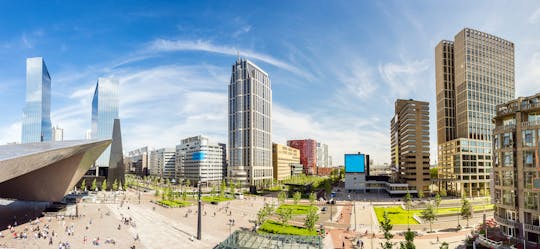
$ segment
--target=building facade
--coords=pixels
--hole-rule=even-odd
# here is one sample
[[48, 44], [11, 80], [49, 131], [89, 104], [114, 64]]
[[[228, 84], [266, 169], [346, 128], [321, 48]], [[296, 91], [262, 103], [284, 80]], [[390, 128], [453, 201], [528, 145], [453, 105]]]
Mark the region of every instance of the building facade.
[[291, 177], [291, 175], [294, 170], [294, 164], [300, 164], [300, 150], [287, 146], [279, 144], [273, 143], [273, 173], [274, 179], [280, 181], [285, 180]]
[[[454, 195], [476, 196], [487, 195], [490, 191], [490, 172], [492, 168], [492, 133], [494, 126], [491, 121], [495, 114], [497, 105], [504, 103], [514, 98], [515, 94], [514, 63], [514, 44], [501, 38], [476, 30], [465, 28], [456, 35], [454, 41], [441, 41], [435, 48], [437, 109], [438, 155], [439, 187], [446, 189], [447, 193]], [[463, 151], [462, 147], [471, 149]]]
[[430, 176], [429, 172], [430, 162], [429, 129], [429, 103], [421, 101], [397, 99], [395, 103], [395, 114], [391, 121], [391, 154], [392, 166], [397, 170], [396, 178], [398, 182], [407, 183], [411, 186], [415, 187], [417, 191], [429, 192]]
[[328, 152], [328, 146], [329, 145], [318, 142], [317, 145], [317, 162], [316, 164], [318, 168], [330, 167]]
[[145, 176], [149, 175], [148, 165], [149, 163], [149, 154], [148, 147], [142, 147], [128, 152], [128, 157], [127, 155], [128, 163], [128, 170], [129, 172], [139, 176]]
[[26, 102], [23, 110], [22, 129], [21, 143], [30, 143], [48, 141], [52, 141], [52, 130], [50, 117], [51, 95], [51, 79], [45, 63], [42, 57], [36, 57], [32, 58], [28, 58], [26, 62]]
[[176, 171], [175, 162], [176, 164], [176, 152], [175, 148], [162, 148], [150, 152], [149, 159], [149, 166], [152, 170], [151, 173], [152, 175], [160, 177], [164, 179], [175, 179], [176, 175], [175, 173]]
[[228, 91], [229, 106], [228, 110], [229, 164], [229, 170], [228, 175], [231, 181], [236, 182], [240, 182], [246, 185], [253, 185], [260, 186], [267, 182], [272, 180], [272, 153], [271, 130], [272, 93], [270, 80], [268, 74], [261, 69], [251, 61], [239, 58], [232, 67], [232, 73]]
[[[92, 102], [91, 139], [111, 139], [112, 137], [114, 120], [119, 118], [119, 80], [112, 78], [99, 78], [96, 85]], [[107, 171], [109, 166], [111, 148], [109, 146], [96, 161], [95, 166], [95, 171], [96, 175], [107, 175]]]
[[182, 140], [180, 145], [176, 145], [176, 179], [188, 180], [192, 183], [196, 183], [201, 182], [213, 184], [218, 184], [223, 180], [225, 180], [227, 172], [226, 147], [224, 143], [212, 143], [207, 137], [201, 136], [195, 136]]
[[63, 128], [57, 127], [59, 126], [54, 126], [52, 129], [52, 137], [53, 141], [63, 141], [63, 135], [64, 131]]
[[540, 165], [539, 161], [540, 121], [540, 93], [533, 96], [519, 98], [497, 106], [497, 115], [493, 120], [495, 124], [493, 140], [493, 164], [494, 186], [493, 199], [495, 203], [495, 212], [494, 216], [504, 233], [508, 236], [516, 238], [520, 241], [524, 239], [534, 245], [540, 244]]
[[288, 140], [286, 145], [298, 149], [300, 152], [300, 162], [304, 168], [304, 174], [309, 175], [316, 174], [317, 154], [317, 142], [312, 139], [306, 139], [302, 140]]

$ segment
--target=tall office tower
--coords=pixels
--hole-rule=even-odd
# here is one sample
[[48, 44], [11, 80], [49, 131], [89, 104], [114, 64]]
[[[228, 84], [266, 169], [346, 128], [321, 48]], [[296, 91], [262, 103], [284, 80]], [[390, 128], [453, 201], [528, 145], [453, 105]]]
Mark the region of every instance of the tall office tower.
[[150, 152], [149, 161], [149, 167], [153, 170], [152, 175], [157, 176], [168, 179], [175, 179], [175, 173], [176, 169], [175, 165], [176, 157], [175, 152], [175, 148], [162, 148]]
[[488, 195], [490, 191], [490, 174], [492, 166], [491, 144], [493, 125], [491, 121], [495, 114], [496, 105], [504, 103], [514, 98], [515, 94], [514, 67], [514, 44], [501, 38], [476, 30], [465, 28], [456, 35], [454, 42], [442, 40], [435, 48], [438, 139], [439, 183], [441, 188], [445, 189], [450, 194], [472, 196]]
[[238, 181], [245, 185], [260, 186], [267, 182], [272, 181], [272, 156], [271, 123], [272, 97], [271, 84], [267, 73], [250, 61], [239, 58], [232, 67], [232, 73], [228, 91], [229, 93], [229, 130], [228, 134], [229, 138], [229, 177], [231, 181]]
[[540, 186], [540, 153], [539, 149], [540, 135], [540, 93], [533, 96], [519, 98], [497, 106], [497, 111], [494, 120], [495, 126], [493, 140], [493, 162], [494, 182], [493, 199], [495, 203], [495, 211], [494, 216], [501, 229], [506, 236], [517, 238], [520, 242], [524, 240], [532, 243], [525, 248], [532, 248], [540, 244], [540, 198], [539, 194]]
[[63, 132], [64, 132], [63, 128], [57, 127], [59, 126], [54, 126], [52, 129], [52, 137], [53, 141], [63, 141]]
[[26, 85], [26, 104], [23, 110], [22, 130], [21, 143], [28, 143], [48, 141], [52, 141], [52, 132], [50, 116], [51, 94], [51, 79], [45, 63], [42, 57], [27, 58]]
[[[91, 135], [92, 139], [112, 139], [114, 120], [119, 118], [118, 110], [119, 108], [119, 82], [117, 79], [109, 78], [99, 78], [97, 82], [92, 102], [92, 118], [91, 129], [92, 127]], [[107, 176], [110, 158], [111, 147], [109, 146], [96, 161], [95, 166], [95, 172], [97, 176]]]
[[181, 144], [176, 146], [176, 178], [185, 180], [189, 179], [191, 183], [196, 183], [201, 182], [219, 184], [226, 176], [226, 146], [222, 143], [212, 143], [207, 137], [201, 136], [195, 136], [180, 140]]
[[430, 165], [429, 128], [429, 103], [420, 101], [398, 99], [395, 103], [395, 114], [391, 121], [391, 154], [392, 164], [397, 170], [397, 174], [396, 179], [400, 182], [406, 183], [415, 187], [418, 192], [422, 191], [425, 192], [429, 191], [430, 177], [429, 169]]
[[329, 145], [318, 142], [317, 145], [317, 167], [329, 167], [328, 156], [328, 146]]
[[309, 175], [313, 175], [317, 173], [316, 165], [317, 161], [317, 142], [312, 139], [306, 139], [302, 140], [288, 140], [286, 145], [300, 150], [300, 162], [304, 168], [304, 174]]

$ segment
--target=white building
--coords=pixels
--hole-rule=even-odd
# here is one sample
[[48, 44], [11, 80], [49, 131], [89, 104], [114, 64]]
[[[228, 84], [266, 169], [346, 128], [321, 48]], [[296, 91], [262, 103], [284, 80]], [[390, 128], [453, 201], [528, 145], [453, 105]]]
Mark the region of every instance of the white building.
[[52, 137], [53, 141], [63, 141], [64, 139], [63, 140], [64, 129], [57, 126], [54, 126], [52, 129]]
[[148, 147], [142, 147], [137, 149], [136, 149], [129, 152], [127, 157], [129, 160], [129, 172], [141, 176], [145, 176], [149, 174], [148, 163], [149, 165], [149, 158]]
[[319, 142], [317, 144], [317, 161], [316, 163], [317, 167], [330, 167], [331, 165], [329, 162], [328, 150], [328, 146], [327, 144], [323, 144]]
[[162, 149], [155, 150], [150, 152], [149, 161], [150, 174], [156, 176], [164, 178], [171, 179], [175, 178], [175, 148], [160, 148]]
[[186, 180], [189, 179], [193, 183], [201, 182], [212, 183], [218, 183], [225, 179], [227, 173], [226, 160], [226, 149], [225, 144], [219, 143], [211, 143], [208, 138], [203, 136], [194, 136], [182, 140], [181, 144], [176, 146], [176, 166], [177, 170], [176, 179]]

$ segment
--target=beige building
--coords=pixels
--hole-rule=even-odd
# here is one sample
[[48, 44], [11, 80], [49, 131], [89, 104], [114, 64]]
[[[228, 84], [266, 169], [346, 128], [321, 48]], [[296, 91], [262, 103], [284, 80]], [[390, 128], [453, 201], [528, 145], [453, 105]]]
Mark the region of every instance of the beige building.
[[492, 148], [491, 144], [493, 127], [492, 120], [495, 114], [495, 107], [514, 98], [515, 94], [514, 63], [514, 44], [501, 38], [476, 30], [465, 28], [455, 36], [454, 42], [443, 40], [435, 47], [437, 115], [439, 187], [445, 189], [449, 194], [456, 195], [476, 196], [487, 195], [490, 191], [490, 174], [492, 166]]
[[392, 166], [397, 169], [396, 181], [409, 184], [409, 186], [414, 186], [417, 191], [429, 192], [430, 176], [429, 170], [430, 164], [429, 129], [429, 103], [421, 101], [397, 99], [395, 103], [395, 114], [391, 121], [391, 152]]
[[285, 145], [277, 144], [273, 143], [272, 147], [273, 161], [273, 174], [275, 179], [279, 181], [287, 179], [291, 176], [291, 166], [294, 164], [300, 164], [300, 150]]
[[530, 97], [521, 97], [504, 104], [497, 106], [497, 115], [494, 119], [495, 127], [493, 140], [494, 174], [494, 182], [495, 218], [506, 235], [516, 238], [521, 242], [523, 238], [535, 245], [540, 242], [540, 205], [539, 201], [540, 189], [540, 180], [538, 156], [539, 150], [538, 143], [540, 136], [540, 93]]

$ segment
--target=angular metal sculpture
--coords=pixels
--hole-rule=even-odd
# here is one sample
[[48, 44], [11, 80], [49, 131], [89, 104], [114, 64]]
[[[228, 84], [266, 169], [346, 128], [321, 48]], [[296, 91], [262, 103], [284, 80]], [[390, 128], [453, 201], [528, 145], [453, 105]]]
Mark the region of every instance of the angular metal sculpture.
[[111, 144], [111, 139], [105, 140], [85, 140], [69, 141], [49, 142], [7, 145], [0, 146], [0, 197], [22, 200], [43, 201], [60, 201], [75, 185], [106, 148]]
[[114, 119], [112, 138], [112, 142], [111, 146], [110, 155], [109, 167], [107, 181], [110, 188], [116, 179], [119, 184], [123, 184], [125, 180], [124, 177], [125, 172], [125, 168], [123, 160], [123, 156], [122, 139], [120, 125], [120, 119]]

